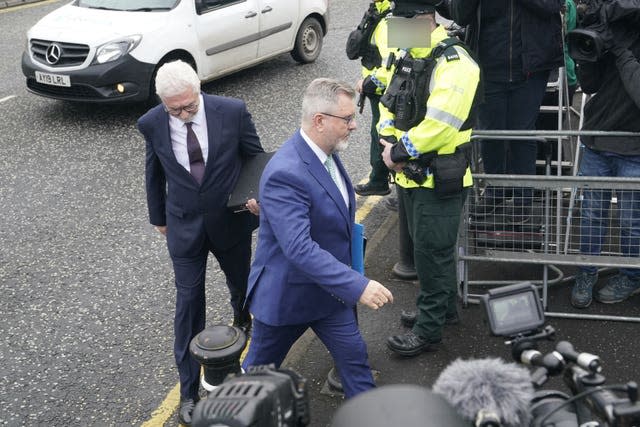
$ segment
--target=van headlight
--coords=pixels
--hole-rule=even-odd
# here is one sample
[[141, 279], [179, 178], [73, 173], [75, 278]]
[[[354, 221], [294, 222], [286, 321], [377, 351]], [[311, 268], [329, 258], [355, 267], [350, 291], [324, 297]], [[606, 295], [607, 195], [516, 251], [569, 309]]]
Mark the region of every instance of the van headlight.
[[138, 45], [142, 38], [142, 35], [134, 35], [109, 42], [97, 48], [94, 63], [102, 64], [116, 60], [133, 50]]

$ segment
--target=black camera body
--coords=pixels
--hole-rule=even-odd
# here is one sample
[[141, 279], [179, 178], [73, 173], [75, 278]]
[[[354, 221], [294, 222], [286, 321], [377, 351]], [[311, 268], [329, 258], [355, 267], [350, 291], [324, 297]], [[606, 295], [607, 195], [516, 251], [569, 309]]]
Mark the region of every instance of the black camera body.
[[[638, 37], [638, 26], [640, 26], [640, 3], [636, 0], [578, 0], [576, 4], [577, 14], [577, 23], [578, 27], [567, 34], [567, 39], [569, 54], [575, 60], [581, 62], [597, 62], [611, 48], [611, 44], [619, 43], [630, 44], [628, 39], [634, 39]], [[615, 25], [615, 31], [611, 31]]]
[[207, 398], [200, 401], [194, 409], [192, 427], [228, 426], [233, 427], [300, 427], [307, 426], [310, 421], [310, 412], [306, 380], [294, 371], [281, 368], [276, 369], [274, 365], [252, 366], [246, 373], [236, 375], [228, 378], [208, 394]]

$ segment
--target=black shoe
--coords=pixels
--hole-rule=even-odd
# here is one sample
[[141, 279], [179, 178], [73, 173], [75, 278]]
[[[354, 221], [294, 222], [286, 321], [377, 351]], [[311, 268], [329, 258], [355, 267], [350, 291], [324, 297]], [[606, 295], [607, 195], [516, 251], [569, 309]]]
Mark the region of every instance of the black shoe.
[[431, 351], [435, 350], [434, 344], [438, 344], [435, 342], [430, 342], [425, 338], [418, 336], [413, 331], [409, 331], [402, 335], [396, 335], [392, 336], [387, 339], [387, 346], [394, 352], [400, 355], [407, 357], [415, 356], [423, 352]]
[[181, 397], [180, 402], [178, 413], [178, 419], [180, 423], [185, 426], [191, 426], [192, 420], [192, 416], [195, 405], [198, 401], [198, 399], [189, 398]]
[[[417, 315], [415, 311], [407, 311], [403, 310], [401, 313], [400, 319], [403, 326], [410, 328], [412, 328], [416, 321]], [[456, 313], [453, 315], [446, 314], [445, 319], [445, 325], [455, 325], [460, 323], [459, 315]]]
[[417, 280], [417, 273], [414, 266], [405, 264], [399, 261], [399, 262], [395, 263], [392, 269], [392, 273], [397, 277], [404, 280]]
[[249, 334], [251, 330], [252, 324], [252, 319], [250, 313], [247, 311], [243, 311], [243, 312], [234, 316], [233, 326], [240, 328], [245, 334]]
[[375, 185], [369, 182], [365, 184], [358, 184], [354, 186], [355, 193], [361, 196], [365, 196], [378, 195], [382, 196], [387, 195], [391, 193], [391, 189], [389, 188], [388, 184], [379, 185]]

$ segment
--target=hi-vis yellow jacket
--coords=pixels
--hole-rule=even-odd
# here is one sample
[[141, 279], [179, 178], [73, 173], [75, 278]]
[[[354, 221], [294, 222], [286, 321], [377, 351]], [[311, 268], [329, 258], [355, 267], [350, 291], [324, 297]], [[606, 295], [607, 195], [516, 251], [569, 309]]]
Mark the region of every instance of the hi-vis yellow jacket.
[[[369, 69], [363, 66], [362, 69], [362, 78], [370, 77], [371, 81], [376, 85], [376, 94], [381, 95], [386, 88], [390, 75], [385, 66], [387, 59], [390, 53], [397, 49], [390, 49], [387, 45], [387, 22], [385, 17], [380, 20], [375, 29], [371, 37], [370, 43], [377, 47], [382, 59], [382, 63], [380, 67], [376, 67]], [[391, 4], [390, 0], [384, 0], [374, 3], [378, 13], [390, 12]]]
[[[423, 153], [436, 151], [440, 154], [452, 154], [458, 146], [470, 141], [471, 129], [459, 130], [470, 114], [479, 81], [480, 73], [479, 67], [463, 47], [455, 45], [459, 58], [449, 60], [444, 54], [438, 58], [429, 83], [430, 96], [428, 97], [426, 115], [420, 123], [406, 132], [394, 128], [395, 116], [380, 103], [381, 116], [377, 126], [380, 137], [395, 136], [398, 142], [404, 145], [407, 152], [414, 158]], [[440, 25], [431, 34], [431, 46], [427, 48], [413, 48], [408, 51], [415, 58], [426, 58], [437, 44], [448, 37], [444, 28]], [[397, 173], [395, 177], [396, 183], [403, 188], [421, 187], [416, 182], [408, 178], [402, 173]], [[463, 182], [464, 187], [472, 185], [471, 169], [467, 169]], [[434, 188], [434, 180], [430, 173], [422, 187]]]

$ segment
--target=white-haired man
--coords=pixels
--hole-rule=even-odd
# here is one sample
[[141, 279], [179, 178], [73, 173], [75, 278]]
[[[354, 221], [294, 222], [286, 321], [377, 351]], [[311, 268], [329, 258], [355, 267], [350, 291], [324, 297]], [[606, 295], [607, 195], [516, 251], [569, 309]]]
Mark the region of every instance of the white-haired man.
[[177, 292], [174, 329], [175, 335], [174, 352], [180, 378], [181, 394], [179, 419], [182, 424], [190, 425], [193, 408], [198, 399], [200, 365], [189, 353], [189, 343], [205, 326], [205, 273], [209, 251], [215, 256], [225, 275], [234, 314], [234, 325], [247, 329], [252, 325], [249, 312], [243, 309], [251, 256], [251, 235], [256, 226], [257, 203], [252, 199], [247, 204], [250, 212], [234, 213], [227, 209], [226, 203], [239, 175], [243, 160], [264, 151], [244, 101], [201, 93], [199, 78], [193, 69], [182, 60], [164, 64], [158, 71], [155, 82], [156, 91], [162, 102], [139, 119], [138, 126], [146, 141], [146, 190], [150, 222], [165, 236], [173, 265]]

